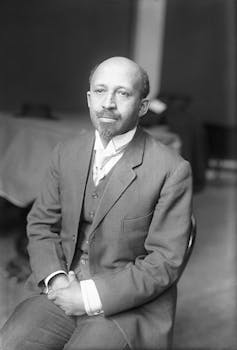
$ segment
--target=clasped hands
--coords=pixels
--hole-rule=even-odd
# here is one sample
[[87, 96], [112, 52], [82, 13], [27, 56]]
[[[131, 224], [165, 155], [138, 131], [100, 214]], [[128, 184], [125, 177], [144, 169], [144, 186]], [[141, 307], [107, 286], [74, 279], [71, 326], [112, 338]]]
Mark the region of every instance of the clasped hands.
[[74, 272], [70, 270], [68, 276], [62, 274], [55, 276], [51, 282], [49, 287], [49, 291], [47, 295], [48, 299], [52, 301], [64, 311], [66, 315], [71, 316], [80, 316], [86, 313], [82, 296], [81, 288], [80, 283], [77, 279]]

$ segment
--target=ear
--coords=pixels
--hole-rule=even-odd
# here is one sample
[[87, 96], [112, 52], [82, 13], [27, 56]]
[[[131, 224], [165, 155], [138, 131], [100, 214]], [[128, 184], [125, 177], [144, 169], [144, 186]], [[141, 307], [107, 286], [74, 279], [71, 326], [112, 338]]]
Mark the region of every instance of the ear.
[[87, 104], [90, 109], [91, 100], [90, 102], [91, 94], [90, 96], [90, 91], [87, 91]]
[[149, 101], [150, 103], [149, 99], [142, 99], [140, 105], [139, 113], [138, 114], [139, 118], [143, 116], [147, 113], [149, 106]]

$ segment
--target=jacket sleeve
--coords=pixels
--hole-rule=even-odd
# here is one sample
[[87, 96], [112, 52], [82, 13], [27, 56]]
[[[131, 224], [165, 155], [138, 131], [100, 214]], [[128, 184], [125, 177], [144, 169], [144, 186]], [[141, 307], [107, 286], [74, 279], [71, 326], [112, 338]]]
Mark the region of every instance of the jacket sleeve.
[[61, 145], [59, 144], [53, 151], [50, 163], [42, 184], [41, 190], [27, 218], [27, 233], [29, 241], [28, 246], [28, 250], [30, 258], [30, 265], [38, 285], [50, 274], [58, 270], [67, 271], [59, 233], [60, 229], [59, 229], [61, 217], [60, 194], [60, 149]]
[[188, 162], [182, 161], [173, 173], [167, 177], [157, 202], [144, 245], [148, 255], [142, 256], [138, 256], [134, 262], [127, 264], [124, 269], [107, 273], [95, 275], [93, 279], [96, 285], [102, 304], [104, 315], [109, 316], [136, 307], [140, 306], [156, 298], [170, 286], [174, 282], [178, 275], [182, 264], [190, 229], [192, 210], [192, 183], [191, 170]]

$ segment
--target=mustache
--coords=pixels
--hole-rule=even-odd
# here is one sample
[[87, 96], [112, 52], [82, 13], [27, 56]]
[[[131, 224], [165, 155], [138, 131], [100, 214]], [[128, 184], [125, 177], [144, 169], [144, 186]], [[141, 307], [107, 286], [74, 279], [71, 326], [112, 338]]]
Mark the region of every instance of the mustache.
[[96, 116], [99, 118], [107, 118], [116, 119], [116, 120], [118, 119], [120, 115], [117, 113], [115, 113], [109, 110], [104, 110], [96, 112]]

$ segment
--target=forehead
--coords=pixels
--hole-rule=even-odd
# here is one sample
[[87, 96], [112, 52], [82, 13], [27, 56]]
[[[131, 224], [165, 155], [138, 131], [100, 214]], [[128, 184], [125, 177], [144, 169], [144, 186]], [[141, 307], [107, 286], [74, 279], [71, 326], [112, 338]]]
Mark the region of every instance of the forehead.
[[134, 65], [127, 62], [109, 61], [111, 62], [105, 62], [98, 66], [93, 75], [91, 81], [91, 85], [98, 85], [115, 86], [119, 86], [126, 87], [132, 89], [140, 89], [141, 85], [141, 74], [138, 68]]

